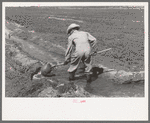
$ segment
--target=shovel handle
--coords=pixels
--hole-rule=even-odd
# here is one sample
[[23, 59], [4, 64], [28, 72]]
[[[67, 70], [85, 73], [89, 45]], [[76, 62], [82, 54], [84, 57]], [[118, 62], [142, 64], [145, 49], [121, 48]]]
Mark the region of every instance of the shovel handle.
[[[109, 48], [101, 51], [98, 51], [96, 52], [97, 54], [105, 52], [112, 49], [113, 48]], [[52, 68], [64, 65], [64, 63], [62, 63], [52, 66]], [[91, 52], [91, 56], [94, 55], [95, 52], [94, 51], [92, 54]]]
[[104, 50], [91, 53], [91, 56], [95, 54], [94, 53], [100, 54], [101, 53], [111, 50], [113, 48], [109, 48]]
[[65, 63], [62, 63], [52, 66], [52, 68], [59, 66], [65, 65], [63, 64]]
[[63, 64], [65, 63], [61, 63], [59, 64], [55, 66], [58, 66], [65, 65]]

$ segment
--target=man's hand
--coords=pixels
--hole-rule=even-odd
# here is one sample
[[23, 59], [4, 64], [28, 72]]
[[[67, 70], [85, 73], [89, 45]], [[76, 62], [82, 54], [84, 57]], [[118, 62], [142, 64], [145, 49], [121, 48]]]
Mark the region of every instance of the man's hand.
[[97, 51], [95, 51], [90, 55], [95, 56], [97, 55]]
[[70, 62], [66, 61], [63, 61], [65, 62], [62, 64], [66, 65]]
[[94, 56], [97, 55], [97, 51], [94, 51]]

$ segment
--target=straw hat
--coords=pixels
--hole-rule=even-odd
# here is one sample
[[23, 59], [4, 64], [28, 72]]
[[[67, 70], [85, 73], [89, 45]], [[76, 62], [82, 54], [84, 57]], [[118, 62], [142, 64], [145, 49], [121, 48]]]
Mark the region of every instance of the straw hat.
[[73, 28], [77, 28], [80, 29], [80, 25], [78, 25], [74, 23], [70, 25], [67, 30], [67, 34], [71, 33], [70, 32]]

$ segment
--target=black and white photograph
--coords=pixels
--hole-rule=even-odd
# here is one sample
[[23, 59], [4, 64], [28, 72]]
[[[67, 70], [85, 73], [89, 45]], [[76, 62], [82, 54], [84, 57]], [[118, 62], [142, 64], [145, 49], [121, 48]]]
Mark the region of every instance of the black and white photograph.
[[[71, 100], [70, 106], [76, 104], [83, 108], [83, 105], [90, 101], [90, 109], [95, 105], [97, 107], [97, 103], [91, 105], [91, 103], [98, 101], [99, 104], [102, 108], [105, 103], [106, 105], [106, 115], [109, 114], [108, 107], [122, 105], [126, 106], [122, 110], [126, 109], [128, 107], [132, 107], [136, 106], [140, 109], [133, 108], [129, 114], [125, 110], [126, 116], [124, 116], [120, 113], [119, 119], [123, 119], [128, 117], [135, 120], [136, 118], [131, 116], [134, 111], [147, 111], [148, 91], [148, 3], [144, 2], [137, 3], [131, 2], [121, 3], [117, 2], [109, 3], [93, 3], [79, 3], [67, 3], [35, 2], [17, 3], [13, 2], [7, 3], [3, 2], [3, 15], [2, 19], [3, 23], [3, 38], [2, 42], [3, 46], [3, 84], [2, 89], [3, 103], [8, 111], [6, 104], [14, 106], [13, 101], [17, 100], [22, 101], [17, 105], [21, 105], [29, 99], [35, 102], [32, 108], [37, 106], [44, 102], [51, 103], [56, 100], [61, 102], [63, 98], [62, 105], [57, 106], [58, 102], [53, 106], [59, 108], [64, 106], [68, 100]], [[76, 119], [100, 119], [97, 116], [91, 117], [87, 114], [84, 118], [76, 111], [77, 115]], [[65, 119], [65, 113], [58, 113], [60, 117], [48, 118], [47, 114], [44, 118], [41, 116], [36, 118], [47, 119], [61, 119], [61, 116]], [[139, 119], [147, 119], [148, 117], [146, 112], [145, 114], [136, 112]], [[108, 116], [104, 116], [104, 113], [100, 112], [100, 118], [108, 120]], [[36, 119], [35, 115], [32, 117], [30, 113], [29, 119]], [[25, 119], [26, 116], [19, 115], [18, 118]], [[74, 116], [67, 116], [68, 120], [76, 117]], [[145, 103], [136, 104], [141, 99]], [[118, 119], [115, 117], [110, 116], [110, 119]], [[115, 112], [113, 107], [110, 114]], [[113, 103], [114, 99], [119, 104]], [[14, 115], [9, 115], [12, 120]], [[118, 113], [120, 109], [115, 108]], [[5, 103], [8, 98], [9, 102]], [[133, 101], [129, 104], [130, 99]], [[15, 109], [18, 110], [16, 104]], [[7, 115], [6, 115], [4, 119], [7, 119]], [[112, 104], [110, 105], [111, 100], [112, 100]], [[122, 104], [119, 103], [120, 99]], [[39, 104], [38, 99], [41, 103]]]

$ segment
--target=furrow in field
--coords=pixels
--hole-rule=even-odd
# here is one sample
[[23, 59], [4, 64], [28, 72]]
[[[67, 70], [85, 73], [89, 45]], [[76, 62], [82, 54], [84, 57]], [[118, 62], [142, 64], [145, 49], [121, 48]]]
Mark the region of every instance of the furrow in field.
[[[76, 22], [83, 23], [83, 21], [81, 20], [71, 19], [75, 17], [69, 18], [67, 17], [69, 16], [60, 16], [50, 15], [48, 18], [50, 19], [54, 19], [58, 20], [67, 21], [68, 20]], [[47, 18], [47, 15], [41, 17], [37, 17], [38, 19], [42, 19], [40, 18], [44, 19]]]
[[81, 23], [82, 23], [84, 22], [80, 20], [70, 19], [64, 18], [60, 18], [52, 16], [50, 16], [49, 19], [50, 19], [63, 20], [64, 21], [69, 20]]

